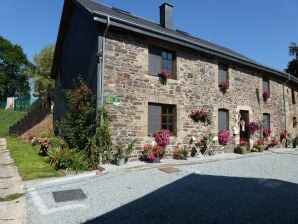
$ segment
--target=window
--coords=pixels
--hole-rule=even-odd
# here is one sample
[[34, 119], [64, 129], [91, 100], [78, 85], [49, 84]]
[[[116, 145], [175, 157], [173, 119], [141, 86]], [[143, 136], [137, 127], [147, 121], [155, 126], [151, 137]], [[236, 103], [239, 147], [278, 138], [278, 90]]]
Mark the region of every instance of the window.
[[168, 76], [173, 78], [175, 75], [175, 55], [174, 53], [157, 47], [151, 46], [149, 46], [149, 56], [148, 60], [149, 60], [148, 64], [149, 66], [148, 70], [150, 75], [154, 75], [157, 76], [164, 70], [166, 70], [168, 73], [170, 75]]
[[219, 109], [218, 112], [218, 131], [225, 130], [229, 130], [229, 111], [226, 109]]
[[294, 89], [291, 90], [292, 98], [292, 104], [296, 104], [295, 93]]
[[297, 123], [297, 118], [295, 117], [293, 117], [293, 128], [295, 128], [296, 127], [298, 122]]
[[270, 114], [266, 113], [264, 113], [263, 115], [263, 119], [262, 126], [263, 124], [263, 129], [270, 129]]
[[263, 82], [262, 80], [263, 84], [263, 94], [265, 91], [270, 92], [269, 79], [268, 77], [263, 77]]
[[169, 131], [173, 134], [175, 133], [176, 108], [174, 105], [162, 104], [149, 103], [148, 106], [148, 134], [150, 135], [162, 129], [165, 129]]
[[221, 85], [219, 84], [225, 81], [228, 81], [228, 66], [224, 64], [220, 63], [218, 65], [218, 84]]

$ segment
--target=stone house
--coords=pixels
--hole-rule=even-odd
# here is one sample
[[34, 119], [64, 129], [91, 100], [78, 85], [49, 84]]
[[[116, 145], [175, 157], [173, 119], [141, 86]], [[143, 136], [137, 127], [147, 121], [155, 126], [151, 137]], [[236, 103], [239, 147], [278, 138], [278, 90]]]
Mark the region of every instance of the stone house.
[[[72, 81], [79, 73], [97, 94], [97, 108], [106, 107], [112, 119], [111, 132], [115, 143], [121, 145], [127, 144], [132, 140], [137, 139], [136, 151], [142, 150], [143, 145], [153, 141], [152, 133], [158, 130], [167, 129], [171, 132], [171, 145], [167, 148], [169, 153], [178, 145], [189, 145], [190, 139], [194, 137], [198, 139], [211, 133], [217, 133], [221, 130], [229, 130], [232, 140], [229, 148], [238, 143], [241, 138], [251, 142], [261, 136], [262, 132], [250, 138], [247, 132], [247, 126], [249, 122], [256, 122], [261, 124], [262, 129], [271, 129], [272, 135], [278, 138], [281, 131], [286, 130], [293, 135], [298, 135], [298, 126], [297, 122], [298, 112], [298, 79], [286, 73], [261, 64], [231, 50], [201, 39], [194, 37], [187, 33], [173, 28], [173, 6], [166, 3], [160, 6], [160, 23], [154, 23], [117, 8], [109, 7], [87, 0], [66, 0], [64, 4], [56, 46], [52, 70], [52, 77], [56, 79], [56, 93], [54, 115], [54, 119], [62, 117], [66, 110], [65, 100], [62, 90], [72, 88]], [[203, 110], [209, 113], [211, 120], [210, 125], [206, 122], [195, 122], [189, 116], [192, 110]], [[169, 75], [166, 84], [162, 84], [159, 75], [163, 71]], [[220, 87], [226, 80], [230, 85], [224, 94]], [[265, 101], [263, 97], [264, 92], [270, 92], [270, 98]], [[112, 103], [112, 99], [119, 101]]]

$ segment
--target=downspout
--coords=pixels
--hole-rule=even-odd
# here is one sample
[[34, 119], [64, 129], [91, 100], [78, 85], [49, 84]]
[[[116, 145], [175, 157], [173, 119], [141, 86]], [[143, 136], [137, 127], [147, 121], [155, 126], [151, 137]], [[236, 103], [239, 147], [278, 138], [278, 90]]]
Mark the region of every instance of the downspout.
[[[105, 51], [105, 45], [106, 37], [110, 24], [110, 16], [107, 16], [107, 22], [102, 38], [99, 35], [98, 40], [98, 46], [102, 45], [102, 47], [101, 51], [98, 52], [99, 62], [97, 68], [97, 102], [96, 106], [97, 114], [98, 114], [99, 109], [103, 109], [104, 103], [104, 71]], [[101, 124], [99, 125], [102, 125], [103, 121], [103, 115], [101, 112], [101, 120], [100, 118]]]
[[284, 116], [285, 124], [284, 122], [285, 128], [284, 130], [287, 131], [287, 119], [286, 108], [286, 104], [285, 89], [285, 84], [286, 84], [291, 80], [291, 76], [292, 75], [288, 74], [288, 78], [283, 84], [283, 93], [284, 109]]

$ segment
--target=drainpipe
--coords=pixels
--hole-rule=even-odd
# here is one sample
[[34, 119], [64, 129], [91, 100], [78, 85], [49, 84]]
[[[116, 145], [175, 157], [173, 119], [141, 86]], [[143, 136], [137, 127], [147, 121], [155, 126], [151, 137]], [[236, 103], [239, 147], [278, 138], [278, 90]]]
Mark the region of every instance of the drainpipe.
[[285, 84], [289, 82], [291, 79], [290, 73], [289, 75], [288, 73], [288, 78], [283, 84], [283, 93], [284, 109], [284, 116], [285, 124], [284, 122], [285, 128], [284, 130], [287, 131], [287, 119], [286, 108], [286, 104], [285, 89]]
[[[107, 16], [106, 19], [107, 19], [107, 23], [104, 31], [103, 34], [102, 39], [99, 35], [98, 40], [98, 46], [102, 45], [102, 49], [98, 53], [99, 60], [97, 68], [97, 101], [96, 105], [97, 115], [100, 107], [100, 109], [102, 109], [104, 105], [104, 71], [105, 51], [105, 45], [106, 37], [110, 24], [110, 16]], [[103, 114], [101, 114], [101, 126], [103, 122]]]

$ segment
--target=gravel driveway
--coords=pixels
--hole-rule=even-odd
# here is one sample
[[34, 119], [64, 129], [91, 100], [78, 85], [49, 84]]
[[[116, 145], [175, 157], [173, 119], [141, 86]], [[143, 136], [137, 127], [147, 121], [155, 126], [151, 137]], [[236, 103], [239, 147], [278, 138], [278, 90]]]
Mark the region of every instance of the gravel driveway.
[[[276, 153], [268, 155], [190, 165], [176, 166], [180, 172], [169, 173], [163, 172], [156, 168], [150, 169], [111, 173], [100, 176], [89, 174], [82, 176], [67, 177], [27, 182], [27, 203], [29, 223], [47, 224], [72, 223], [107, 223], [111, 224], [124, 223], [180, 223], [225, 223], [229, 224], [252, 223], [298, 223], [298, 151], [283, 153]], [[81, 188], [87, 199], [64, 202], [55, 202], [52, 192], [60, 191]]]

